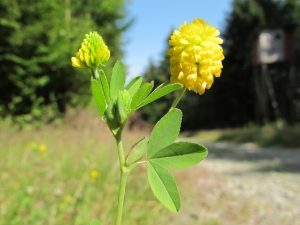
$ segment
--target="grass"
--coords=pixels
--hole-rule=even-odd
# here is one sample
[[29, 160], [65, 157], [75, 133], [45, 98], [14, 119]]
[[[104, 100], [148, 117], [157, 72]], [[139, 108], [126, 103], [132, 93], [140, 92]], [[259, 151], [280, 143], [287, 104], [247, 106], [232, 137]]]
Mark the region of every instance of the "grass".
[[[94, 113], [82, 110], [76, 113], [69, 113], [62, 124], [58, 126], [45, 126], [35, 130], [29, 127], [19, 130], [10, 126], [5, 122], [0, 124], [0, 225], [87, 225], [94, 220], [102, 221], [102, 225], [109, 225], [114, 224], [118, 190], [119, 168], [114, 140], [109, 131]], [[229, 193], [222, 192], [217, 201], [211, 201], [212, 193], [219, 191], [222, 182], [226, 182], [221, 175], [204, 167], [199, 166], [179, 171], [171, 171], [175, 176], [181, 196], [182, 207], [178, 213], [171, 213], [160, 204], [153, 195], [147, 181], [146, 167], [142, 165], [132, 171], [128, 179], [125, 200], [123, 220], [123, 225], [196, 225], [242, 224], [238, 221], [246, 220], [252, 216], [251, 203], [236, 199]], [[201, 135], [202, 140], [217, 140], [240, 141], [244, 139], [236, 139], [237, 133], [250, 137], [254, 140], [260, 136], [256, 133], [275, 129], [273, 136], [278, 131], [272, 126], [261, 129], [254, 127], [237, 130], [215, 131], [185, 134], [192, 136]], [[124, 135], [124, 145], [127, 150], [144, 135], [150, 135], [146, 129], [133, 132], [126, 131]], [[47, 147], [44, 152], [32, 147], [31, 142], [35, 142], [38, 146], [42, 144]], [[98, 177], [91, 178], [91, 171], [98, 171]], [[226, 206], [232, 202], [236, 204], [230, 208]], [[283, 134], [286, 128], [279, 129]]]
[[298, 149], [300, 148], [300, 123], [292, 126], [284, 124], [282, 121], [276, 121], [278, 122], [270, 123], [264, 126], [259, 126], [254, 124], [250, 124], [247, 126], [241, 128], [216, 130], [201, 131], [189, 132], [184, 132], [181, 136], [188, 137], [194, 137], [198, 138], [202, 141], [221, 141], [239, 143], [254, 143], [260, 146], [267, 147], [293, 148]]
[[[66, 120], [77, 122], [66, 123], [58, 127], [45, 127], [38, 130], [18, 130], [2, 125], [0, 129], [0, 148], [1, 152], [0, 167], [1, 178], [0, 199], [1, 204], [0, 225], [31, 224], [88, 224], [93, 219], [103, 220], [107, 224], [113, 224], [114, 212], [117, 200], [118, 165], [116, 152], [113, 137], [96, 116], [89, 120], [84, 110], [81, 115], [72, 116]], [[127, 207], [140, 212], [141, 214], [133, 215], [136, 220], [143, 220], [139, 216], [145, 211], [140, 205], [144, 195], [136, 190], [146, 187], [140, 183], [141, 187], [136, 187], [134, 191], [138, 200], [136, 206], [129, 201]], [[33, 142], [46, 145], [46, 152], [41, 152], [33, 149], [29, 143]], [[128, 133], [125, 145], [129, 149], [128, 143], [137, 141], [138, 136]], [[93, 182], [89, 174], [94, 170], [98, 171], [99, 177]], [[132, 195], [131, 191], [129, 187], [128, 195]]]
[[[4, 121], [0, 126], [0, 225], [39, 225], [43, 224], [52, 225], [86, 225], [95, 220], [101, 221], [103, 225], [110, 225], [114, 223], [117, 201], [119, 174], [119, 167], [114, 139], [109, 131], [95, 114], [83, 110], [78, 113], [67, 115], [64, 123], [58, 126], [46, 126], [35, 129], [29, 127], [19, 130], [10, 126]], [[175, 173], [179, 186], [190, 188], [189, 192], [183, 192], [182, 210], [176, 214], [170, 212], [156, 200], [147, 181], [146, 166], [140, 165], [138, 169], [133, 170], [128, 179], [125, 201], [123, 221], [123, 225], [139, 224], [143, 225], [172, 224], [181, 224], [182, 218], [186, 218], [184, 224], [195, 224], [199, 219], [197, 209], [192, 206], [199, 203], [191, 196], [193, 179], [187, 180], [180, 172]], [[124, 145], [127, 150], [144, 135], [148, 135], [150, 132], [142, 131], [133, 132], [125, 131]], [[203, 224], [218, 224], [210, 218], [203, 220]], [[46, 151], [38, 151], [38, 145], [46, 145]], [[91, 178], [91, 171], [98, 171], [98, 177]], [[35, 148], [32, 142], [37, 143]], [[196, 186], [193, 190], [197, 192]]]

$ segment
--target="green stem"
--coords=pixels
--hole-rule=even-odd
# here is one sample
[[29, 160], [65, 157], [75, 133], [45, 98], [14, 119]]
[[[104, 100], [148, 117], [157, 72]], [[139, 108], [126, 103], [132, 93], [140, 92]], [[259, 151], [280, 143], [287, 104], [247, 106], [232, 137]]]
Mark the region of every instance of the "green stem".
[[99, 77], [99, 74], [97, 69], [93, 69], [91, 70], [92, 72], [93, 78], [97, 79], [95, 78]]
[[122, 215], [123, 208], [124, 202], [125, 192], [126, 186], [126, 182], [128, 174], [126, 173], [121, 172], [120, 183], [119, 191], [119, 195], [117, 211], [116, 225], [121, 225]]
[[185, 92], [187, 88], [185, 87], [184, 86], [181, 90], [181, 91], [175, 100], [170, 109], [170, 110], [176, 107], [181, 98]]
[[122, 137], [122, 132], [121, 127], [120, 129], [116, 135], [115, 134], [115, 138], [117, 143], [118, 154], [120, 163], [120, 169], [122, 170], [123, 165], [125, 164], [125, 160], [123, 148]]
[[122, 215], [123, 208], [124, 202], [125, 192], [126, 186], [126, 182], [128, 174], [123, 172], [122, 168], [125, 164], [125, 160], [123, 148], [122, 139], [122, 133], [120, 130], [115, 137], [117, 142], [118, 153], [119, 157], [120, 165], [120, 171], [121, 175], [120, 175], [119, 194], [118, 203], [116, 221], [115, 225], [121, 225]]

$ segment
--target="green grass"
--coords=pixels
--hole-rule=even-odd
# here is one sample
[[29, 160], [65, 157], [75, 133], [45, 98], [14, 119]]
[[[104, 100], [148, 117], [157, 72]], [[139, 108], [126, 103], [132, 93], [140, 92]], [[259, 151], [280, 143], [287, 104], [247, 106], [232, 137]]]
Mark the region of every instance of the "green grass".
[[299, 149], [300, 147], [300, 124], [295, 125], [291, 126], [285, 124], [281, 121], [278, 122], [270, 123], [264, 126], [260, 126], [251, 124], [242, 128], [228, 129], [218, 130], [214, 130], [190, 132], [184, 132], [181, 136], [188, 137], [194, 137], [198, 138], [202, 141], [222, 141], [238, 143], [254, 143], [261, 146], [266, 147], [294, 148]]
[[[0, 225], [87, 225], [94, 220], [102, 221], [102, 225], [113, 225], [117, 203], [119, 172], [119, 164], [114, 139], [106, 127], [92, 111], [81, 110], [75, 113], [69, 113], [61, 125], [40, 126], [37, 130], [26, 126], [22, 131], [10, 126], [3, 121], [0, 126]], [[140, 165], [132, 171], [128, 179], [125, 200], [123, 219], [123, 225], [220, 225], [224, 220], [228, 224], [238, 224], [241, 219], [245, 219], [252, 217], [251, 202], [244, 202], [232, 197], [230, 192], [226, 192], [215, 202], [209, 201], [210, 194], [218, 190], [224, 181], [221, 175], [205, 168], [200, 166], [180, 171], [172, 171], [176, 179], [181, 196], [181, 210], [176, 214], [168, 211], [155, 198], [147, 181], [146, 165]], [[254, 141], [265, 132], [273, 131], [272, 136], [280, 132], [281, 136], [296, 137], [295, 131], [299, 132], [299, 128], [295, 127], [288, 132], [285, 127], [278, 129], [271, 125], [261, 129], [255, 126], [234, 130], [187, 133], [185, 135], [195, 136], [200, 135], [200, 140], [224, 140], [241, 142], [245, 140], [241, 136], [251, 137]], [[149, 131], [139, 130], [135, 132], [126, 131], [124, 135], [124, 144], [126, 151], [144, 135], [149, 135]], [[46, 152], [41, 152], [32, 148], [30, 142], [46, 145]], [[98, 171], [99, 175], [95, 181], [91, 180], [90, 173], [94, 170]], [[232, 201], [237, 203], [233, 209], [226, 206]], [[236, 139], [239, 133], [241, 139]]]
[[[102, 224], [113, 224], [114, 215], [117, 199], [118, 185], [118, 164], [116, 151], [113, 137], [106, 128], [96, 117], [89, 121], [87, 115], [69, 117], [69, 121], [77, 121], [68, 124], [64, 124], [59, 127], [45, 127], [38, 130], [18, 130], [11, 128], [4, 124], [0, 127], [0, 148], [1, 152], [0, 167], [1, 180], [0, 193], [0, 225], [35, 224], [87, 224], [94, 219], [106, 221]], [[143, 223], [145, 210], [149, 210], [149, 198], [145, 198], [143, 192], [150, 192], [149, 188], [140, 180], [134, 189], [130, 183], [127, 194], [131, 197], [135, 194], [135, 202], [128, 200], [124, 209], [127, 214], [129, 208], [139, 213], [130, 213], [129, 217], [124, 216], [124, 224], [128, 224], [131, 219]], [[29, 145], [33, 141], [39, 144], [44, 144], [47, 148], [45, 152], [36, 151]], [[128, 132], [127, 136], [129, 140], [124, 142], [128, 150], [128, 143], [136, 141], [137, 137]], [[91, 170], [98, 170], [99, 176], [93, 183], [90, 177]], [[132, 179], [136, 178], [137, 174], [133, 174]], [[142, 203], [146, 207], [141, 207]]]
[[[90, 112], [83, 110], [78, 113], [69, 114], [64, 123], [58, 126], [46, 126], [35, 129], [29, 127], [19, 130], [10, 126], [6, 122], [0, 123], [0, 225], [87, 225], [94, 220], [101, 221], [103, 225], [109, 225], [114, 224], [118, 193], [119, 167], [114, 139], [109, 131], [99, 118]], [[181, 224], [181, 218], [185, 218], [187, 224], [196, 224], [199, 219], [192, 204], [198, 204], [190, 194], [199, 188], [192, 189], [194, 179], [186, 180], [182, 173], [177, 174], [179, 189], [190, 189], [187, 193], [183, 191], [182, 208], [180, 213], [175, 214], [170, 212], [159, 203], [154, 196], [147, 181], [146, 168], [141, 164], [137, 169], [133, 170], [128, 179], [128, 184], [126, 192], [123, 220], [123, 225]], [[145, 131], [131, 132], [126, 131], [124, 135], [124, 145], [127, 150], [144, 135], [148, 135]], [[31, 142], [46, 145], [46, 152], [41, 152], [33, 148]], [[98, 171], [99, 175], [95, 181], [91, 180], [90, 174], [92, 170]], [[215, 220], [211, 223], [205, 219], [203, 224], [216, 224]]]

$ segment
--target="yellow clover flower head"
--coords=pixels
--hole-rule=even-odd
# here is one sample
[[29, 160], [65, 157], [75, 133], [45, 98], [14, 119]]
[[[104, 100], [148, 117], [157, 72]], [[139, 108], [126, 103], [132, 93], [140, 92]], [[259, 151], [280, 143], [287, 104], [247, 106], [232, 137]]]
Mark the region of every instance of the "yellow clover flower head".
[[64, 199], [66, 201], [64, 202], [70, 203], [72, 200], [72, 196], [70, 195], [66, 195]]
[[91, 32], [88, 34], [86, 34], [86, 38], [83, 41], [79, 50], [76, 54], [76, 57], [71, 58], [73, 68], [74, 67], [83, 68], [87, 68], [96, 69], [99, 65], [103, 65], [108, 60], [110, 56], [110, 52], [108, 48], [105, 44], [101, 36], [96, 32]]
[[42, 145], [44, 144], [40, 145], [38, 148], [38, 151], [42, 153], [46, 151], [46, 145]]
[[174, 31], [170, 38], [169, 43], [172, 47], [168, 52], [171, 64], [170, 68], [171, 72], [171, 82], [178, 82], [183, 84], [187, 88], [196, 92], [197, 93], [202, 94], [213, 85], [214, 76], [219, 77], [223, 66], [221, 61], [224, 59], [223, 50], [220, 44], [224, 43], [221, 38], [217, 37], [220, 33], [214, 26], [210, 26], [202, 19], [194, 19], [191, 24], [184, 23], [179, 30]]
[[99, 174], [97, 170], [92, 170], [90, 173], [90, 177], [92, 182], [94, 182], [99, 176]]

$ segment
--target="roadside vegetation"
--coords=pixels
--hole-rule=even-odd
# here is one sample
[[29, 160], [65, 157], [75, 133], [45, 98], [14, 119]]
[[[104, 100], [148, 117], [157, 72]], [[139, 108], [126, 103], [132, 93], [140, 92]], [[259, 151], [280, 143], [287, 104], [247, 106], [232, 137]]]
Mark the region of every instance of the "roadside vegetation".
[[[79, 225], [87, 224], [93, 220], [101, 220], [105, 224], [113, 224], [115, 212], [118, 176], [117, 171], [118, 164], [114, 140], [110, 132], [100, 121], [96, 112], [82, 109], [75, 113], [69, 112], [60, 125], [49, 125], [37, 128], [27, 126], [22, 129], [10, 126], [7, 122], [1, 122], [0, 128], [0, 225], [22, 225], [20, 224]], [[140, 173], [146, 173], [146, 169], [142, 165], [139, 170], [134, 170], [128, 182], [127, 194], [124, 212], [124, 224], [141, 224], [150, 225], [159, 224], [214, 225], [221, 224], [224, 219], [230, 224], [239, 224], [239, 221], [245, 221], [253, 215], [251, 211], [244, 212], [245, 207], [251, 209], [251, 201], [234, 199], [237, 205], [229, 210], [236, 212], [231, 215], [226, 212], [226, 205], [232, 201], [231, 191], [224, 192], [218, 202], [212, 202], [208, 200], [207, 193], [218, 190], [226, 180], [219, 179], [223, 176], [207, 168], [205, 163], [196, 168], [179, 171], [172, 171], [178, 183], [178, 187], [182, 197], [182, 208], [177, 214], [170, 214], [168, 210], [155, 199], [145, 177]], [[186, 132], [181, 135], [199, 138], [200, 142], [211, 141], [224, 141], [247, 142], [251, 141], [267, 145], [276, 143], [279, 147], [287, 143], [289, 147], [300, 147], [297, 141], [298, 127], [280, 127], [277, 123], [260, 128], [256, 126], [249, 126], [241, 129], [205, 131], [197, 132]], [[132, 131], [126, 130], [125, 148], [129, 151], [129, 143], [134, 143], [143, 135], [149, 135], [150, 128]], [[214, 213], [224, 215], [223, 219], [217, 218]], [[277, 140], [283, 141], [270, 141], [276, 136]], [[290, 142], [285, 139], [290, 137]], [[207, 163], [211, 162], [207, 158]]]
[[279, 121], [271, 123], [261, 126], [254, 124], [250, 124], [241, 128], [224, 129], [204, 130], [200, 131], [184, 132], [181, 136], [188, 137], [199, 138], [199, 140], [204, 141], [221, 141], [237, 143], [253, 143], [265, 147], [294, 148], [300, 150], [300, 124], [290, 125], [285, 124], [283, 121]]

